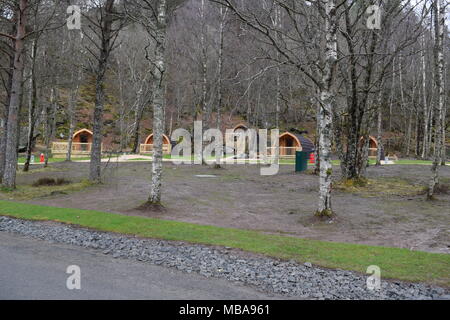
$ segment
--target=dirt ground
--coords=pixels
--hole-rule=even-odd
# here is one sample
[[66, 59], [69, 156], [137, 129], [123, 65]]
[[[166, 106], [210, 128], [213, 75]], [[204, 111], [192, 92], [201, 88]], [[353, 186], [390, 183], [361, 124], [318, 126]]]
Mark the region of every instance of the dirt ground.
[[[339, 217], [335, 223], [318, 222], [312, 218], [317, 206], [318, 177], [308, 174], [296, 174], [292, 165], [282, 165], [279, 174], [274, 176], [260, 176], [258, 165], [229, 165], [219, 170], [204, 166], [176, 166], [170, 163], [164, 163], [163, 203], [167, 208], [166, 212], [145, 213], [135, 209], [148, 199], [151, 166], [149, 162], [136, 163], [110, 163], [104, 171], [105, 183], [74, 193], [29, 200], [30, 203], [114, 212], [129, 215], [138, 215], [210, 225], [258, 230], [265, 232], [305, 238], [397, 247], [434, 252], [450, 253], [450, 194], [439, 194], [436, 201], [425, 201], [425, 195], [416, 193], [418, 188], [427, 185], [430, 173], [430, 166], [414, 165], [407, 166], [395, 165], [368, 168], [368, 177], [382, 183], [375, 191], [358, 193], [338, 190], [333, 190], [333, 207]], [[31, 173], [18, 175], [18, 184], [30, 184], [42, 177], [64, 177], [78, 182], [88, 176], [89, 163], [54, 163], [48, 171], [34, 168]], [[443, 183], [450, 184], [450, 166], [440, 168]], [[401, 181], [403, 189], [392, 190], [388, 182]], [[339, 178], [339, 167], [334, 167], [335, 179]], [[217, 177], [199, 177], [195, 175], [214, 175]]]

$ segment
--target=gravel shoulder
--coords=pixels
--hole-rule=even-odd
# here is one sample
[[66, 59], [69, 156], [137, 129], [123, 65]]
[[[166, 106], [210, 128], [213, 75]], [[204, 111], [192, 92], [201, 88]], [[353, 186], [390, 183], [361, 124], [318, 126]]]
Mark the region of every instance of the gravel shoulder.
[[[306, 263], [302, 265], [292, 261], [288, 262], [241, 252], [225, 248], [213, 247], [150, 239], [142, 239], [114, 234], [99, 232], [56, 223], [26, 221], [4, 217], [0, 217], [0, 232], [11, 233], [33, 239], [38, 239], [48, 242], [86, 248], [110, 259], [139, 261], [151, 267], [160, 266], [174, 270], [180, 271], [185, 274], [192, 274], [194, 279], [199, 276], [203, 279], [218, 279], [230, 281], [239, 285], [257, 289], [262, 294], [299, 299], [450, 299], [450, 292], [448, 288], [434, 287], [422, 284], [381, 280], [381, 291], [368, 291], [366, 284], [367, 276], [344, 270], [331, 270], [319, 268]], [[119, 279], [122, 275], [115, 275]]]
[[[100, 251], [64, 244], [33, 239], [10, 233], [0, 232], [0, 295], [0, 299], [6, 300], [29, 299], [72, 299], [86, 299], [90, 300], [103, 299], [114, 299], [181, 300], [185, 299], [198, 300], [211, 300], [234, 299], [239, 300], [256, 299], [260, 300], [271, 299], [280, 299], [279, 295], [258, 292], [256, 289], [229, 282], [223, 279], [206, 278], [196, 274], [187, 274], [170, 268], [166, 268], [128, 259], [115, 259], [109, 255], [104, 255]], [[80, 266], [81, 275], [81, 290], [69, 290], [66, 286], [67, 278], [71, 275], [66, 273], [67, 267], [73, 265]]]

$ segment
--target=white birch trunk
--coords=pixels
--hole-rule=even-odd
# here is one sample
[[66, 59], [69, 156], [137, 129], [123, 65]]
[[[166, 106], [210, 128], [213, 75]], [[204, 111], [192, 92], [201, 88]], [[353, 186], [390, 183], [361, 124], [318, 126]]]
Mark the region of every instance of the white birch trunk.
[[160, 205], [161, 201], [163, 146], [164, 120], [165, 94], [164, 77], [166, 61], [165, 60], [166, 39], [167, 27], [167, 5], [166, 0], [160, 0], [157, 7], [156, 47], [155, 52], [154, 84], [153, 109], [154, 116], [153, 121], [153, 131], [154, 137], [151, 190], [148, 203], [156, 205]]
[[325, 3], [326, 48], [325, 55], [325, 63], [321, 83], [319, 119], [320, 125], [319, 147], [320, 169], [320, 175], [319, 202], [317, 215], [321, 217], [331, 217], [333, 214], [331, 203], [331, 186], [332, 166], [330, 157], [331, 153], [332, 117], [332, 111], [334, 100], [333, 85], [335, 68], [337, 60], [337, 38], [336, 33], [337, 29], [336, 12], [336, 7], [335, 0], [326, 0]]
[[431, 176], [428, 193], [428, 199], [433, 199], [435, 188], [439, 182], [439, 165], [441, 161], [442, 143], [442, 119], [444, 107], [445, 92], [444, 91], [444, 50], [443, 43], [444, 37], [445, 15], [445, 5], [443, 0], [435, 0], [434, 3], [435, 45], [435, 79], [437, 94], [436, 119], [435, 124], [436, 128], [435, 133], [435, 137], [436, 145], [434, 151], [434, 159], [431, 171]]

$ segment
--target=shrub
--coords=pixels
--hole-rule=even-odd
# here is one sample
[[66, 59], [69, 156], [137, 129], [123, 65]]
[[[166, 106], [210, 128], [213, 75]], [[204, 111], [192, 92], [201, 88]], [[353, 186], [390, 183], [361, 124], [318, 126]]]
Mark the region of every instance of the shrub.
[[45, 177], [39, 179], [35, 182], [33, 183], [33, 187], [46, 186], [57, 186], [69, 184], [71, 183], [70, 181], [63, 178], [56, 178], [58, 179]]
[[55, 185], [59, 185], [58, 186], [62, 185], [66, 185], [71, 183], [71, 181], [67, 180], [64, 178], [57, 178], [55, 181]]
[[[433, 194], [439, 194], [443, 195], [448, 194], [450, 193], [450, 189], [449, 185], [440, 183], [435, 186]], [[428, 194], [429, 190], [429, 187], [426, 187], [422, 193], [423, 194]]]

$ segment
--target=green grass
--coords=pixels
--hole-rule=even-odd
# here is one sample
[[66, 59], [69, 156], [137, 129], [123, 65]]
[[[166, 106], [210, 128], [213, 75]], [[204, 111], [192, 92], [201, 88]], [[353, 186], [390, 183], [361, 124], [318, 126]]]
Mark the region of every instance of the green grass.
[[[411, 160], [403, 159], [405, 160], [400, 159], [397, 161], [395, 161], [395, 164], [408, 165], [432, 165], [433, 161], [425, 160]], [[374, 162], [375, 164], [375, 161]]]
[[[48, 162], [50, 163], [54, 163], [63, 162], [67, 160], [64, 158], [49, 158]], [[72, 160], [73, 162], [80, 161], [85, 161], [90, 160], [90, 157], [82, 157], [76, 158], [78, 157], [73, 157]], [[19, 165], [23, 165], [25, 163], [26, 159], [25, 157], [19, 157], [18, 159], [18, 163]], [[39, 156], [35, 156], [35, 163], [33, 164], [39, 164]], [[109, 159], [109, 157], [107, 156], [103, 156], [102, 159]], [[111, 160], [113, 160], [117, 157], [112, 156], [114, 157], [111, 157]]]
[[323, 267], [350, 270], [364, 273], [369, 265], [378, 265], [381, 269], [383, 277], [416, 282], [422, 282], [450, 286], [449, 272], [450, 268], [450, 255], [430, 253], [397, 248], [309, 240], [286, 236], [269, 235], [262, 232], [202, 225], [149, 218], [129, 216], [95, 211], [49, 207], [6, 201], [0, 201], [0, 215], [33, 220], [56, 221], [104, 231], [114, 232], [143, 237], [231, 247], [284, 259], [293, 259], [300, 262], [309, 262]]
[[[64, 158], [49, 158], [47, 162], [52, 163], [63, 162], [67, 160]], [[85, 157], [81, 158], [72, 158], [72, 161], [89, 160], [90, 160], [90, 157]], [[25, 163], [26, 159], [25, 157], [19, 157], [18, 160], [18, 164], [22, 164], [23, 165]], [[39, 164], [39, 156], [35, 156], [35, 163], [33, 164]], [[104, 158], [106, 157], [101, 157]]]
[[132, 158], [127, 161], [152, 161], [146, 158]]
[[[65, 161], [65, 158], [49, 158], [48, 161], [50, 163], [61, 162]], [[26, 157], [19, 157], [18, 159], [18, 163], [20, 164], [24, 164], [26, 160]], [[35, 164], [39, 163], [39, 156], [35, 156]]]

